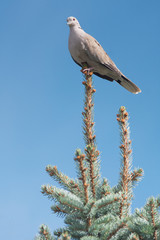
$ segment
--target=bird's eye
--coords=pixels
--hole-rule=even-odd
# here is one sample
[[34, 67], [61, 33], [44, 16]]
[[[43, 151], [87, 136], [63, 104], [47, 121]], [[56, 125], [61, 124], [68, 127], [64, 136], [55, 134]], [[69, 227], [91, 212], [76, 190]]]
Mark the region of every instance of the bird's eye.
[[73, 18], [73, 21], [75, 21], [75, 18]]

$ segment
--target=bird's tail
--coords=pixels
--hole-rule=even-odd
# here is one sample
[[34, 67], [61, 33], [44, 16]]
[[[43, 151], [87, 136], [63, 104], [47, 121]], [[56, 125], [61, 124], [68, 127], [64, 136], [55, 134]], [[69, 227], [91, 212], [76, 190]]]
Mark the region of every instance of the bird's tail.
[[135, 94], [137, 94], [141, 92], [141, 90], [131, 81], [123, 75], [122, 74], [119, 80], [116, 80], [119, 84], [129, 91]]

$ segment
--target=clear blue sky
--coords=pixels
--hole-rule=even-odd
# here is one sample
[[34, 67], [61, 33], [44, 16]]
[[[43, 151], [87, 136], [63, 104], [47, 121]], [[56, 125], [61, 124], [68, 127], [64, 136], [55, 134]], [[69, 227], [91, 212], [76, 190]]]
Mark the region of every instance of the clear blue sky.
[[55, 184], [45, 171], [45, 166], [49, 164], [57, 165], [58, 169], [72, 177], [76, 177], [73, 158], [75, 149], [84, 147], [82, 132], [82, 118], [83, 96], [82, 75], [78, 66], [72, 61], [68, 49], [68, 39], [69, 29], [66, 23], [67, 16], [76, 16], [84, 30], [96, 38], [114, 61], [121, 71], [142, 89], [142, 93], [138, 95], [131, 94], [117, 84], [106, 81], [95, 76], [94, 83], [97, 91], [95, 97], [95, 114], [97, 141], [98, 147], [101, 153], [101, 174], [109, 179], [112, 186], [117, 183], [119, 176], [120, 157], [119, 148], [119, 129], [116, 120], [117, 111], [121, 105], [125, 105], [130, 115], [131, 136], [133, 151], [133, 167], [143, 167], [145, 173], [145, 177], [136, 188], [134, 192], [135, 199], [132, 208], [142, 207], [149, 196], [157, 196], [160, 192], [160, 161], [159, 157], [160, 135], [159, 121], [160, 117], [160, 79], [159, 75], [160, 53], [160, 17], [159, 13], [160, 1], [139, 0], [131, 1], [126, 0], [78, 1], [73, 0], [65, 1], [43, 0], [0, 0], [0, 159], [1, 163], [0, 172], [0, 215], [1, 239], [24, 240], [33, 239], [38, 230], [40, 224], [45, 223], [53, 230], [62, 226], [63, 221], [52, 214], [50, 210], [51, 202], [40, 193], [40, 186], [46, 183]]

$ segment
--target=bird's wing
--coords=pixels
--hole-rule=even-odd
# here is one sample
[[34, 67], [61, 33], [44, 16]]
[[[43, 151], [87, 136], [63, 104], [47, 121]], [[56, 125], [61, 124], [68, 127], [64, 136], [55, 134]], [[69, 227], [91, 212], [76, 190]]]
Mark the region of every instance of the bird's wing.
[[107, 54], [102, 47], [95, 38], [86, 33], [85, 38], [85, 42], [84, 42], [86, 53], [90, 60], [94, 61], [104, 66], [110, 70], [115, 72], [119, 72], [119, 70], [114, 63]]

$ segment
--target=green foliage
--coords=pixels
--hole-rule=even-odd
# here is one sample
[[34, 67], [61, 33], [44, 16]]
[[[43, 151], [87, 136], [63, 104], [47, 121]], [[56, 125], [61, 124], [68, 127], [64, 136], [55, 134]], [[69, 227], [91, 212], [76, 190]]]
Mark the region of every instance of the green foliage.
[[42, 224], [40, 227], [39, 232], [39, 236], [38, 234], [35, 238], [35, 240], [56, 240], [56, 238], [55, 237], [51, 235], [50, 230], [47, 225]]
[[117, 119], [120, 129], [120, 150], [121, 160], [119, 181], [117, 185], [113, 187], [110, 186], [106, 178], [102, 179], [100, 175], [99, 152], [96, 145], [96, 137], [94, 133], [93, 110], [93, 94], [95, 90], [92, 85], [92, 75], [87, 73], [85, 77], [86, 79], [83, 83], [85, 87], [85, 100], [83, 116], [83, 130], [86, 146], [83, 153], [80, 149], [76, 150], [74, 159], [77, 171], [77, 179], [70, 178], [58, 170], [56, 166], [47, 165], [46, 170], [51, 177], [60, 184], [64, 188], [58, 188], [54, 186], [46, 185], [42, 185], [42, 193], [55, 202], [51, 208], [54, 213], [64, 218], [65, 228], [56, 230], [52, 236], [47, 226], [41, 225], [39, 234], [35, 240], [65, 240], [69, 239], [82, 240], [152, 240], [160, 240], [160, 216], [159, 212], [160, 202], [160, 198], [150, 198], [145, 206], [140, 210], [137, 209], [133, 215], [130, 210], [133, 195], [133, 188], [136, 184], [142, 178], [143, 172], [142, 168], [132, 170], [132, 155], [130, 135], [128, 120], [128, 114], [125, 107], [121, 107], [117, 115]]

